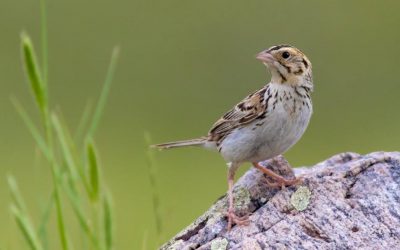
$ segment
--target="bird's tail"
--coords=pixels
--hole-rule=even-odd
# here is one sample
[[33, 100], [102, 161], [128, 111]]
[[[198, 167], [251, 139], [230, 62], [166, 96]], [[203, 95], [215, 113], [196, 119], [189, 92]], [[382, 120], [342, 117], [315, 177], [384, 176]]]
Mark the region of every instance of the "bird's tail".
[[175, 148], [179, 147], [194, 146], [199, 146], [204, 145], [207, 140], [207, 138], [203, 137], [204, 138], [199, 138], [187, 140], [178, 141], [165, 143], [153, 145], [151, 145], [152, 148], [165, 149]]

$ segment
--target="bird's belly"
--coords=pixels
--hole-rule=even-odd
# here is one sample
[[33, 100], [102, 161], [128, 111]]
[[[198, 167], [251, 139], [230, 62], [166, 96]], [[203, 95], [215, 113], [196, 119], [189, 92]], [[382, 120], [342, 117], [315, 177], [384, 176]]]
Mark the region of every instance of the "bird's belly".
[[306, 107], [294, 113], [289, 112], [282, 106], [278, 106], [275, 110], [268, 115], [264, 120], [256, 120], [244, 127], [236, 129], [224, 139], [219, 150], [226, 161], [243, 162], [249, 161], [252, 162], [256, 162], [272, 158], [278, 155], [282, 154], [298, 141], [304, 132], [309, 122], [312, 111]]

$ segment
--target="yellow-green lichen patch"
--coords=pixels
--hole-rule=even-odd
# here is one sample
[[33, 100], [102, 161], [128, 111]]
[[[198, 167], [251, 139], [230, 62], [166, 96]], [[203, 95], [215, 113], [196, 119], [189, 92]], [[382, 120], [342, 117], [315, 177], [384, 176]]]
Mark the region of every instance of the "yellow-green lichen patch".
[[238, 188], [234, 193], [234, 207], [239, 210], [242, 210], [247, 208], [251, 201], [250, 193], [249, 192], [246, 188], [242, 187], [238, 187]]
[[310, 201], [311, 193], [307, 186], [301, 186], [292, 194], [290, 202], [297, 211], [302, 211], [306, 209]]
[[211, 250], [226, 250], [228, 245], [228, 240], [224, 238], [220, 239], [222, 238], [218, 238], [214, 240], [213, 240], [211, 244]]

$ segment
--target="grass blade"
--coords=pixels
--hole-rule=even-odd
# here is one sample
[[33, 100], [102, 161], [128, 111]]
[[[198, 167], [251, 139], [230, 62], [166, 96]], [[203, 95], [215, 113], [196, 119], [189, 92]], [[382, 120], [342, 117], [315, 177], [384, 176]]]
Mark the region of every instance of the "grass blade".
[[44, 209], [43, 213], [42, 214], [40, 224], [37, 231], [38, 231], [39, 239], [40, 237], [44, 249], [48, 249], [48, 245], [47, 232], [46, 227], [49, 221], [51, 213], [51, 209], [52, 209], [54, 202], [54, 191], [53, 191], [50, 196], [50, 198]]
[[[61, 242], [62, 249], [64, 250], [68, 250], [69, 248], [69, 246], [67, 234], [64, 221], [64, 215], [62, 209], [62, 204], [58, 188], [58, 184], [55, 184], [55, 190], [54, 195], [56, 207], [57, 217], [58, 228]], [[52, 178], [56, 178], [58, 177], [54, 177]]]
[[14, 177], [12, 176], [8, 176], [7, 178], [8, 182], [8, 186], [9, 186], [13, 202], [14, 202], [14, 205], [19, 211], [26, 212], [27, 210], [21, 195], [16, 181]]
[[119, 48], [116, 46], [113, 50], [111, 58], [104, 85], [94, 112], [89, 129], [87, 134], [87, 138], [92, 138], [94, 134], [97, 127], [105, 106], [110, 89], [112, 81], [113, 80], [116, 67], [117, 61], [119, 54]]
[[46, 89], [43, 83], [40, 73], [39, 66], [38, 66], [32, 42], [28, 35], [23, 32], [21, 36], [22, 44], [22, 49], [24, 66], [32, 89], [33, 91], [36, 102], [41, 112], [45, 114], [47, 107]]
[[44, 139], [35, 125], [27, 113], [19, 102], [15, 98], [11, 98], [11, 100], [17, 112], [20, 116], [30, 132], [39, 148], [46, 158], [46, 159], [50, 159], [50, 152]]
[[72, 206], [74, 212], [76, 217], [77, 217], [79, 223], [84, 232], [88, 237], [91, 241], [93, 245], [96, 249], [99, 249], [99, 242], [96, 237], [92, 230], [91, 226], [85, 216], [84, 213], [79, 204], [79, 201], [75, 195], [67, 189], [67, 194]]
[[97, 161], [96, 152], [92, 141], [88, 140], [86, 148], [88, 165], [89, 175], [90, 184], [92, 192], [91, 192], [93, 201], [97, 201], [99, 198], [99, 169]]
[[154, 150], [151, 150], [149, 146], [149, 145], [153, 144], [151, 142], [150, 134], [146, 132], [144, 135], [147, 149], [147, 154], [146, 154], [148, 170], [148, 175], [152, 193], [153, 209], [154, 214], [158, 240], [157, 244], [158, 243], [160, 243], [162, 236], [163, 230], [162, 215], [160, 203], [159, 193], [156, 175], [157, 177], [157, 170], [155, 162], [155, 158], [153, 154]]
[[65, 227], [63, 211], [62, 210], [62, 204], [58, 188], [60, 179], [59, 181], [57, 170], [57, 163], [55, 162], [53, 150], [51, 122], [49, 116], [49, 112], [47, 96], [47, 85], [44, 84], [40, 74], [39, 66], [38, 66], [33, 46], [30, 37], [24, 33], [21, 36], [22, 43], [23, 63], [34, 94], [35, 100], [38, 106], [42, 116], [46, 135], [46, 143], [48, 151], [46, 155], [51, 166], [52, 170], [53, 181], [55, 186], [55, 192], [54, 192], [57, 216], [58, 227], [59, 231], [62, 249], [68, 250], [69, 246]]
[[22, 232], [25, 239], [32, 250], [41, 250], [43, 249], [39, 242], [31, 225], [27, 218], [24, 216], [22, 211], [15, 206], [11, 206], [11, 211], [16, 220], [18, 226], [21, 231]]
[[25, 239], [29, 245], [31, 249], [39, 249], [39, 250], [43, 249], [35, 233], [31, 224], [26, 215], [27, 210], [21, 195], [16, 181], [12, 176], [8, 176], [7, 178], [12, 198], [14, 204], [11, 207], [11, 211], [16, 220], [17, 224], [19, 228], [23, 234]]
[[[69, 154], [75, 164], [74, 168], [78, 173], [84, 186], [86, 192], [89, 197], [91, 197], [91, 189], [86, 177], [86, 175], [84, 167], [84, 163], [81, 163], [77, 158], [76, 146], [68, 129], [66, 125], [66, 121], [65, 120], [61, 114], [61, 111], [59, 111], [60, 116], [57, 116], [58, 121], [60, 128], [59, 130], [62, 132], [64, 139], [63, 138], [64, 144], [65, 144], [67, 149], [69, 149]], [[68, 175], [69, 184], [70, 182], [70, 186], [76, 193], [76, 187], [75, 183], [76, 181], [75, 177], [69, 176]], [[64, 158], [65, 162], [68, 162], [65, 160]], [[84, 149], [83, 152], [85, 153]]]
[[66, 133], [63, 128], [58, 118], [54, 113], [51, 117], [51, 120], [57, 136], [61, 147], [62, 155], [68, 167], [69, 172], [72, 178], [75, 179], [77, 178], [77, 170], [76, 163], [73, 157], [72, 150], [70, 149]]
[[105, 245], [105, 249], [108, 250], [112, 250], [113, 248], [113, 228], [112, 209], [112, 203], [111, 196], [107, 191], [104, 196], [103, 203], [103, 210], [104, 214], [103, 217], [104, 227]]
[[92, 104], [89, 100], [85, 106], [80, 120], [74, 137], [75, 141], [81, 142], [81, 141], [83, 138], [83, 133], [86, 126], [89, 120], [90, 116], [91, 113], [90, 113], [92, 106]]
[[47, 14], [46, 1], [44, 0], [40, 0], [41, 14], [41, 35], [42, 55], [42, 61], [43, 77], [43, 81], [44, 89], [47, 89], [48, 71], [48, 47], [47, 26]]

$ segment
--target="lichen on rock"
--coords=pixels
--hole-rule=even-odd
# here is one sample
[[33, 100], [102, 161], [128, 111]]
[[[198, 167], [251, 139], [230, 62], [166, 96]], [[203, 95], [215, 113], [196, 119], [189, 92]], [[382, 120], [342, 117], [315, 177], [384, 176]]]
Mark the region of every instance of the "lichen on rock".
[[291, 205], [298, 211], [302, 211], [306, 209], [310, 201], [311, 193], [307, 186], [300, 186], [292, 195], [290, 201]]
[[234, 190], [234, 206], [237, 210], [241, 211], [248, 208], [248, 206], [250, 203], [251, 199], [249, 191], [245, 188], [241, 186], [238, 187], [238, 188]]
[[224, 238], [218, 238], [214, 239], [211, 243], [211, 250], [226, 250], [228, 245], [228, 241]]

